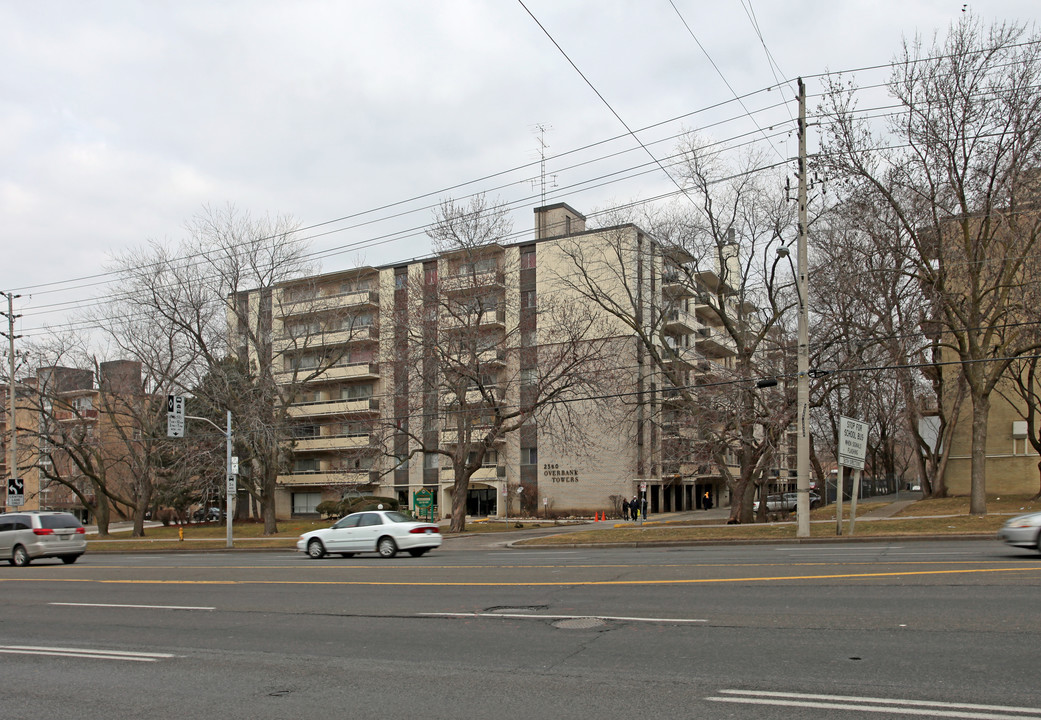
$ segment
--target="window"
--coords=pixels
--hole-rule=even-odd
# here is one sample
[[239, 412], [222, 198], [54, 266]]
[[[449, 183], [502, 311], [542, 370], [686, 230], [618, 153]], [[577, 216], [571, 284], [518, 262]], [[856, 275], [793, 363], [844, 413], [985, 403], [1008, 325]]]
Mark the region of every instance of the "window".
[[360, 527], [374, 526], [384, 524], [381, 516], [375, 513], [366, 513], [362, 515], [358, 525]]
[[535, 290], [521, 290], [521, 308], [535, 308], [537, 299]]
[[303, 355], [284, 358], [285, 371], [313, 369], [318, 367], [319, 363], [319, 359], [317, 355], [313, 354], [307, 354]]
[[292, 435], [296, 438], [310, 438], [319, 437], [320, 433], [320, 429], [318, 425], [294, 425], [292, 428]]
[[372, 396], [373, 392], [373, 385], [370, 383], [351, 385], [341, 388], [341, 399], [352, 400], [364, 399]]
[[536, 368], [525, 368], [520, 371], [520, 385], [532, 385], [536, 384], [537, 378]]
[[429, 469], [435, 469], [439, 467], [440, 457], [439, 453], [426, 453], [424, 456], [424, 468]]
[[[481, 467], [493, 467], [497, 465], [498, 457], [497, 451], [493, 450], [486, 450], [484, 457], [482, 459]], [[476, 458], [477, 452], [472, 451], [468, 454], [467, 461], [468, 464], [473, 462]]]
[[520, 265], [522, 270], [527, 269], [534, 269], [536, 266], [536, 253], [534, 248], [526, 248], [521, 251], [520, 260]]
[[294, 460], [293, 471], [295, 473], [314, 473], [320, 470], [319, 460], [312, 458], [302, 458]]
[[395, 271], [395, 290], [404, 290], [407, 286], [407, 271], [403, 268]]
[[537, 454], [537, 448], [521, 448], [521, 454], [520, 465], [536, 465], [538, 461]]
[[316, 513], [316, 506], [321, 500], [321, 492], [314, 492], [312, 493], [292, 493], [293, 514], [312, 514]]
[[438, 278], [438, 271], [436, 265], [432, 266], [426, 267], [424, 273], [425, 284], [430, 285], [436, 285]]
[[357, 279], [345, 280], [341, 285], [340, 292], [345, 294], [349, 293], [366, 291], [371, 288], [371, 280], [367, 278], [362, 279]]

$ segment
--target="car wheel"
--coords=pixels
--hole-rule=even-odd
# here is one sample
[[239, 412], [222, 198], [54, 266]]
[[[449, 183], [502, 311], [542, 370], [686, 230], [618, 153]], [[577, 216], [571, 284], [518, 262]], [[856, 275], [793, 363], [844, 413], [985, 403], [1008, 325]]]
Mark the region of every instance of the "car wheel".
[[346, 552], [342, 553], [339, 553], [341, 557], [346, 558], [350, 558], [354, 557], [355, 553], [351, 552]]
[[30, 564], [31, 560], [27, 552], [23, 546], [19, 545], [13, 549], [11, 564], [19, 567], [23, 567]]
[[388, 558], [393, 558], [397, 552], [397, 546], [393, 539], [385, 536], [378, 541], [377, 548], [378, 552], [381, 557]]
[[415, 548], [408, 551], [412, 557], [419, 557], [425, 554], [430, 548]]
[[1041, 552], [1041, 530], [1039, 530], [1038, 536], [1036, 542], [1036, 549]]
[[79, 556], [78, 554], [73, 554], [71, 555], [65, 555], [61, 556], [61, 559], [64, 564], [73, 564], [78, 560]]
[[307, 543], [307, 554], [313, 559], [321, 559], [325, 554], [325, 550], [321, 541], [317, 539], [313, 539]]

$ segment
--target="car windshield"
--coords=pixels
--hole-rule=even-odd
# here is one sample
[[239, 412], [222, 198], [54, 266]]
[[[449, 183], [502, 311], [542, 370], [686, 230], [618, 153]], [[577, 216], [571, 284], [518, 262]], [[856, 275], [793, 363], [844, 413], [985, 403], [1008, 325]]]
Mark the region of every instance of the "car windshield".
[[399, 523], [406, 522], [414, 522], [414, 519], [398, 511], [389, 511], [385, 513], [385, 517], [390, 521]]
[[40, 515], [40, 521], [41, 527], [50, 529], [71, 528], [78, 528], [82, 526], [76, 517], [70, 514], [62, 514], [60, 515]]

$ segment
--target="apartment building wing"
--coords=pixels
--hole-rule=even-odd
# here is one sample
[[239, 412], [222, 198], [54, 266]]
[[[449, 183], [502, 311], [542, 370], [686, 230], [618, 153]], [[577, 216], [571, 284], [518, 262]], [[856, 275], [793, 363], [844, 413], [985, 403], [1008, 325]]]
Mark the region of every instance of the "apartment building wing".
[[[442, 515], [451, 507], [453, 470], [444, 453], [416, 452], [419, 438], [425, 448], [450, 450], [460, 442], [460, 428], [481, 430], [481, 403], [522, 404], [525, 384], [538, 372], [537, 353], [551, 335], [550, 318], [541, 310], [552, 304], [578, 307], [591, 302], [561, 280], [569, 274], [576, 244], [608, 261], [618, 243], [633, 261], [618, 269], [620, 281], [638, 283], [642, 306], [633, 310], [650, 322], [664, 307], [670, 314], [665, 327], [669, 351], [686, 381], [729, 363], [729, 345], [717, 330], [719, 321], [698, 304], [696, 291], [671, 274], [655, 239], [634, 225], [587, 230], [585, 216], [564, 203], [535, 209], [536, 233], [531, 240], [444, 252], [404, 263], [327, 273], [241, 294], [234, 300], [264, 322], [277, 381], [292, 388], [286, 444], [291, 459], [279, 478], [278, 515], [311, 514], [319, 502], [354, 492], [394, 496], [411, 507], [415, 492], [428, 490]], [[496, 439], [484, 452], [480, 468], [472, 476], [466, 500], [468, 514], [584, 514], [613, 509], [620, 498], [632, 497], [644, 485], [653, 512], [697, 507], [701, 491], [711, 489], [716, 502], [725, 501], [718, 474], [700, 473], [691, 456], [668, 464], [663, 457], [663, 444], [693, 442], [693, 438], [670, 437], [662, 420], [668, 392], [630, 328], [616, 317], [600, 310], [604, 343], [626, 384], [609, 410], [586, 408], [574, 398], [579, 425], [565, 431], [532, 423]], [[462, 333], [476, 343], [471, 364], [453, 368], [448, 353]], [[229, 314], [229, 332], [241, 338], [244, 328], [235, 313]], [[462, 407], [472, 416], [461, 426], [453, 411]], [[443, 374], [453, 372], [469, 378], [455, 386]], [[718, 282], [718, 272], [699, 275], [703, 283]], [[253, 344], [234, 342], [246, 354], [258, 352]]]
[[95, 487], [71, 456], [76, 452], [90, 452], [99, 466], [106, 466], [107, 479], [114, 489], [121, 484], [126, 491], [133, 480], [125, 463], [120, 462], [127, 452], [124, 439], [135, 439], [134, 421], [116, 407], [122, 398], [135, 399], [141, 396], [141, 364], [133, 361], [113, 361], [100, 364], [97, 379], [93, 370], [59, 366], [41, 367], [32, 378], [22, 379], [16, 410], [18, 433], [17, 443], [19, 472], [25, 483], [25, 509], [64, 510], [75, 513], [84, 521], [89, 521], [89, 512], [71, 486], [92, 502], [96, 496]]

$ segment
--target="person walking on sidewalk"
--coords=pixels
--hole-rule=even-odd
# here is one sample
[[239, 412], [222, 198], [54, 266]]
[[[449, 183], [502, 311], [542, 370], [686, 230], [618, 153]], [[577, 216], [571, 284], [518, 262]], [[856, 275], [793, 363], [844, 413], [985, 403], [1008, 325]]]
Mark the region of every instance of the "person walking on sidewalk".
[[630, 509], [630, 513], [634, 521], [638, 520], [640, 516], [640, 507], [638, 498], [634, 495], [629, 505]]
[[713, 504], [711, 496], [709, 491], [705, 491], [703, 498], [703, 509], [707, 511], [711, 509]]

